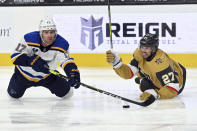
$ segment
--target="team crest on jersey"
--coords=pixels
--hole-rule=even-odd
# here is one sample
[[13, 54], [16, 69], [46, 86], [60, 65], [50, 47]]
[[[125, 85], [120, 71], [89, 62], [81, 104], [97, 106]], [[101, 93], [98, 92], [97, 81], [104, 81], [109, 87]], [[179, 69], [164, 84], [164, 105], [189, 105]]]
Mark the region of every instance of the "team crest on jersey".
[[32, 49], [35, 55], [36, 52], [38, 52], [38, 49], [34, 48]]
[[163, 62], [161, 58], [158, 58], [158, 60], [157, 58], [155, 62], [158, 64], [159, 64]]

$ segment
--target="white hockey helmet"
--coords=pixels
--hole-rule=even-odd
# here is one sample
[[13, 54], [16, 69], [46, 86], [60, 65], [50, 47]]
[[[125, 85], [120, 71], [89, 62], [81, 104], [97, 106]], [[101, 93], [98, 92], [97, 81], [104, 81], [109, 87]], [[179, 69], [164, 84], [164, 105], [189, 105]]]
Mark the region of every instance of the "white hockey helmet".
[[44, 30], [55, 30], [56, 32], [56, 25], [52, 18], [48, 17], [45, 18], [40, 21], [39, 27], [39, 31], [42, 32]]

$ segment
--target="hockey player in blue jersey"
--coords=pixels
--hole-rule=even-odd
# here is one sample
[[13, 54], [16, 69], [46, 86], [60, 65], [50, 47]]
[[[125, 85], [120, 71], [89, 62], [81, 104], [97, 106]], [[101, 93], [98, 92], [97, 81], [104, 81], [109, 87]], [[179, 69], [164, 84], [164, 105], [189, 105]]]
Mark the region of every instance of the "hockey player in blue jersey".
[[[51, 18], [47, 17], [40, 21], [39, 31], [37, 31], [25, 34], [21, 41], [19, 42], [11, 56], [11, 60], [15, 66], [15, 71], [11, 78], [7, 91], [10, 96], [14, 98], [19, 98], [23, 96], [27, 88], [39, 86], [45, 87], [50, 90], [52, 94], [54, 94], [59, 97], [65, 98], [67, 96], [71, 96], [73, 87], [77, 89], [80, 85], [80, 74], [77, 66], [74, 61], [74, 59], [69, 57], [69, 44], [64, 38], [60, 36], [57, 32], [56, 26], [54, 22]], [[68, 77], [69, 79], [68, 81], [52, 74], [49, 71], [49, 69], [57, 70], [57, 62], [60, 62], [60, 65]]]

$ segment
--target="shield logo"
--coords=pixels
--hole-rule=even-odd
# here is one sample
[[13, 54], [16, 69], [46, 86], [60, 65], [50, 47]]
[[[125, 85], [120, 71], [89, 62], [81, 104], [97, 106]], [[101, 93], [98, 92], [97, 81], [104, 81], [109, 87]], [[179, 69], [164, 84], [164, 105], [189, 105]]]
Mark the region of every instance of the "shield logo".
[[100, 18], [96, 20], [93, 16], [90, 16], [90, 18], [88, 20], [84, 18], [81, 17], [81, 43], [85, 46], [87, 46], [90, 50], [94, 50], [97, 46], [100, 46], [103, 42], [103, 34], [102, 27], [103, 17]]

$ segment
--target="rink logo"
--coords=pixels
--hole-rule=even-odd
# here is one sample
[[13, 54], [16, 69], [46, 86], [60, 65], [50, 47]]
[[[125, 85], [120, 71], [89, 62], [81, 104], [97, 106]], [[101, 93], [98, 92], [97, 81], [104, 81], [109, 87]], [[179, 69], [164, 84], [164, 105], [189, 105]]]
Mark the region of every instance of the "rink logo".
[[11, 27], [7, 28], [0, 28], [0, 37], [10, 37], [11, 33]]
[[100, 46], [103, 42], [103, 33], [102, 29], [103, 17], [100, 18], [96, 20], [93, 16], [90, 16], [90, 18], [88, 20], [84, 18], [81, 17], [81, 43], [85, 46], [87, 46], [90, 50], [94, 50], [96, 47]]
[[[176, 37], [176, 23], [167, 23], [161, 22], [163, 23], [155, 22], [151, 22], [149, 23], [121, 23], [123, 24], [117, 23], [113, 23], [111, 24], [112, 30], [112, 34], [116, 37], [141, 37], [145, 35], [147, 33], [153, 33], [158, 35], [162, 37], [166, 37], [168, 33], [171, 37]], [[106, 36], [108, 37], [110, 36], [109, 29], [109, 23], [107, 23], [106, 26]]]

